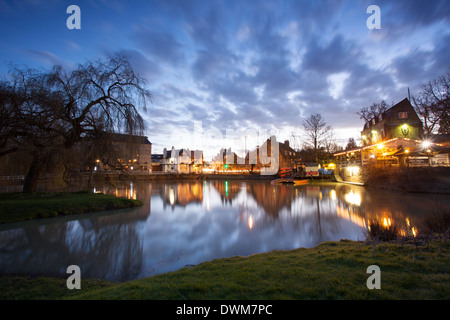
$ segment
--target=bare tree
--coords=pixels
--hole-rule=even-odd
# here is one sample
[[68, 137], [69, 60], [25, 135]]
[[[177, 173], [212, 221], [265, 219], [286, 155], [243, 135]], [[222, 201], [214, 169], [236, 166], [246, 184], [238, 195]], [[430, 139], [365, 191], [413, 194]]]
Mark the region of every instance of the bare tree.
[[361, 108], [356, 114], [360, 116], [360, 119], [364, 119], [367, 122], [381, 114], [389, 108], [390, 107], [384, 100], [379, 103], [374, 103], [370, 106]]
[[307, 118], [303, 120], [302, 125], [303, 132], [305, 137], [304, 142], [304, 146], [313, 150], [314, 155], [317, 161], [318, 153], [319, 149], [325, 146], [327, 141], [331, 138], [330, 135], [332, 128], [325, 121], [320, 114], [312, 114]]
[[357, 144], [354, 138], [352, 137], [351, 136], [348, 140], [347, 144], [345, 149], [348, 150], [352, 149], [357, 148]]
[[37, 182], [43, 167], [58, 155], [72, 150], [77, 143], [84, 141], [104, 141], [105, 133], [112, 132], [123, 132], [131, 134], [142, 133], [144, 126], [144, 122], [139, 112], [139, 108], [145, 110], [147, 101], [151, 96], [148, 90], [144, 89], [145, 81], [135, 73], [125, 56], [118, 55], [107, 61], [90, 62], [84, 65], [79, 65], [75, 70], [67, 72], [60, 66], [56, 66], [49, 72], [30, 69], [13, 68], [11, 84], [3, 84], [4, 91], [12, 95], [11, 102], [5, 103], [13, 112], [10, 117], [16, 125], [14, 133], [6, 133], [7, 141], [12, 141], [11, 145], [27, 150], [32, 157], [32, 162], [24, 183], [23, 192], [32, 192], [36, 190]]
[[435, 132], [445, 134], [450, 134], [450, 72], [445, 75], [442, 75], [435, 79], [421, 86], [421, 89], [418, 95], [412, 97], [412, 101], [416, 112], [423, 121], [425, 135], [427, 136]]

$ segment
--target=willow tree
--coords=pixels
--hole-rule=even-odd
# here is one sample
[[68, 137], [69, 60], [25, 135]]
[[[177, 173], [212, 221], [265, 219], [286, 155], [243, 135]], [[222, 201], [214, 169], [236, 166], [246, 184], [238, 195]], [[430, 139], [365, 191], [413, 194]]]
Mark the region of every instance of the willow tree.
[[23, 192], [32, 192], [36, 190], [38, 179], [44, 167], [64, 152], [72, 150], [76, 144], [82, 141], [104, 140], [108, 132], [122, 132], [132, 134], [141, 134], [144, 128], [144, 121], [139, 111], [144, 110], [151, 95], [145, 87], [145, 80], [135, 73], [131, 65], [125, 56], [118, 55], [106, 61], [98, 61], [82, 64], [73, 70], [67, 71], [60, 66], [56, 66], [49, 71], [13, 68], [11, 72], [12, 79], [9, 85], [4, 85], [8, 93], [13, 95], [9, 108], [15, 110], [10, 115], [12, 121], [16, 124], [15, 135], [10, 137], [10, 146], [20, 148], [27, 151], [32, 157], [31, 164], [25, 179]]

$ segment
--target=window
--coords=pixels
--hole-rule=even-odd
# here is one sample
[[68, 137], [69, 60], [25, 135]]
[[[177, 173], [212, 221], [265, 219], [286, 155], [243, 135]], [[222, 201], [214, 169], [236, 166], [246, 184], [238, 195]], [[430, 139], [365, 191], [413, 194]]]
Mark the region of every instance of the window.
[[379, 114], [378, 117], [378, 121], [382, 121], [383, 117], [382, 114]]
[[407, 119], [408, 117], [408, 112], [398, 112], [398, 118], [401, 119]]

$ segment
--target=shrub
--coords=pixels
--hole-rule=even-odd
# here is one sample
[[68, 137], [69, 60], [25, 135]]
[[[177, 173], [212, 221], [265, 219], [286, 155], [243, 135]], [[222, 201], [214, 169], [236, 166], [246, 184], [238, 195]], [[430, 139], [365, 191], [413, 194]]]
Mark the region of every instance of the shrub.
[[373, 220], [369, 222], [369, 227], [366, 232], [366, 237], [370, 240], [387, 241], [396, 240], [399, 232], [398, 228], [394, 225], [385, 226], [385, 225], [374, 220]]

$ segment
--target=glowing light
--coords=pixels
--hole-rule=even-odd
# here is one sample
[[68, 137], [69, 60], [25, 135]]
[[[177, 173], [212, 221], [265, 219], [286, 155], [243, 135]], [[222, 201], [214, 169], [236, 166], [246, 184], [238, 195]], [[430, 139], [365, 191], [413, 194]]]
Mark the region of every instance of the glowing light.
[[383, 221], [384, 228], [385, 226], [386, 228], [391, 226], [391, 222], [390, 218], [384, 218]]
[[357, 166], [351, 166], [347, 167], [347, 170], [350, 175], [355, 175], [359, 173], [360, 168]]
[[253, 225], [253, 218], [251, 214], [248, 219], [248, 223], [249, 229], [252, 229]]
[[414, 237], [416, 237], [417, 233], [417, 229], [414, 227], [412, 227], [412, 232]]
[[174, 205], [175, 201], [174, 189], [170, 189], [169, 192], [169, 200], [171, 205]]
[[336, 200], [337, 196], [336, 197], [336, 193], [334, 189], [330, 191], [330, 196], [332, 200]]
[[360, 206], [361, 202], [361, 198], [359, 194], [357, 194], [352, 191], [351, 191], [345, 195], [345, 201], [353, 205]]
[[225, 188], [226, 196], [228, 196], [228, 181], [225, 181]]
[[379, 149], [383, 149], [384, 145], [382, 144], [377, 144], [377, 148]]
[[405, 153], [409, 153], [409, 150], [407, 149], [406, 148]]
[[430, 142], [425, 140], [426, 141], [423, 141], [422, 145], [424, 148], [428, 148], [431, 144]]

